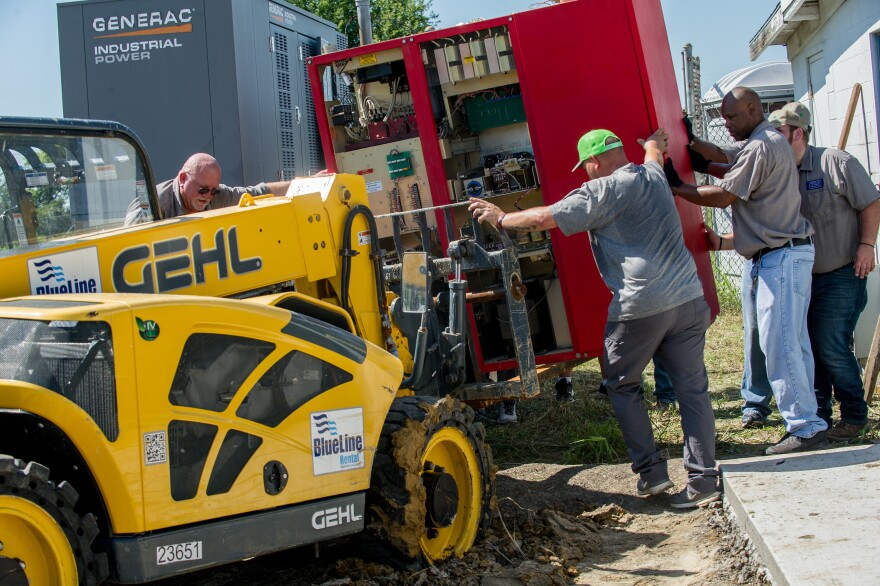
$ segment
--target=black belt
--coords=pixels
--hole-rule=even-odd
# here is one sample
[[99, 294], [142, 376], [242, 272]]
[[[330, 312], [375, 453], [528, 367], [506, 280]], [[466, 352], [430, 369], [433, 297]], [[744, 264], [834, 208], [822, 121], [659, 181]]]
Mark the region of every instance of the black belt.
[[760, 259], [763, 255], [782, 248], [799, 246], [813, 244], [813, 240], [811, 236], [791, 239], [784, 244], [776, 247], [766, 247], [760, 250], [751, 257], [751, 260], [756, 261]]

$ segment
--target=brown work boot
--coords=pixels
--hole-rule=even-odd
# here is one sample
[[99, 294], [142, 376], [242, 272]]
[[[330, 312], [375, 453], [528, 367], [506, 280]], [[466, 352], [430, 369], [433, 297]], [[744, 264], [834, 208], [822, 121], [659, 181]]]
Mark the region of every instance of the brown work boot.
[[864, 428], [866, 424], [854, 424], [846, 423], [842, 421], [838, 421], [833, 428], [827, 431], [826, 436], [828, 440], [837, 442], [846, 441], [856, 438]]

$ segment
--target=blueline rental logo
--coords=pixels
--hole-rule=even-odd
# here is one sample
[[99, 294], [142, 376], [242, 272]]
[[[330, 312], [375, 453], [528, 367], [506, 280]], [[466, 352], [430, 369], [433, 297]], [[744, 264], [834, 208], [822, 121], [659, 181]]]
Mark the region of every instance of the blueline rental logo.
[[96, 293], [102, 291], [100, 275], [96, 248], [91, 247], [85, 249], [52, 255], [28, 260], [28, 271], [32, 295], [41, 295], [79, 293]]
[[311, 413], [311, 430], [313, 469], [315, 475], [318, 475], [365, 467], [364, 456], [363, 412], [361, 408], [352, 408], [325, 412]]

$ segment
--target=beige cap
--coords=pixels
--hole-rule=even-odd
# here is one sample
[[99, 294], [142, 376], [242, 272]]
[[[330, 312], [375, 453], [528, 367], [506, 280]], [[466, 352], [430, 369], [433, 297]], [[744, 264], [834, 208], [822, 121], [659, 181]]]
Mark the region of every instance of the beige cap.
[[799, 102], [790, 102], [778, 110], [774, 111], [768, 118], [769, 123], [776, 128], [785, 125], [808, 130], [810, 129], [811, 121], [811, 115], [808, 108], [803, 104]]

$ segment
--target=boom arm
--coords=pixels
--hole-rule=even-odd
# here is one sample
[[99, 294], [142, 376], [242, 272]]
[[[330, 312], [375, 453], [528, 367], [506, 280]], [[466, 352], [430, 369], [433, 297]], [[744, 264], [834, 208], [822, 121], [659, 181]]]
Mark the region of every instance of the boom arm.
[[[244, 196], [238, 206], [55, 241], [44, 246], [23, 248], [0, 258], [0, 270], [5, 277], [0, 284], [0, 297], [82, 292], [168, 293], [228, 297], [274, 292], [292, 286], [301, 294], [349, 309], [360, 336], [385, 348], [376, 287], [351, 287], [348, 301], [342, 305], [342, 259], [339, 253], [347, 218], [353, 207], [368, 204], [363, 178], [357, 176], [337, 175], [293, 181], [287, 196]], [[376, 282], [368, 221], [358, 216], [351, 222], [352, 235], [349, 279], [359, 284]]]

